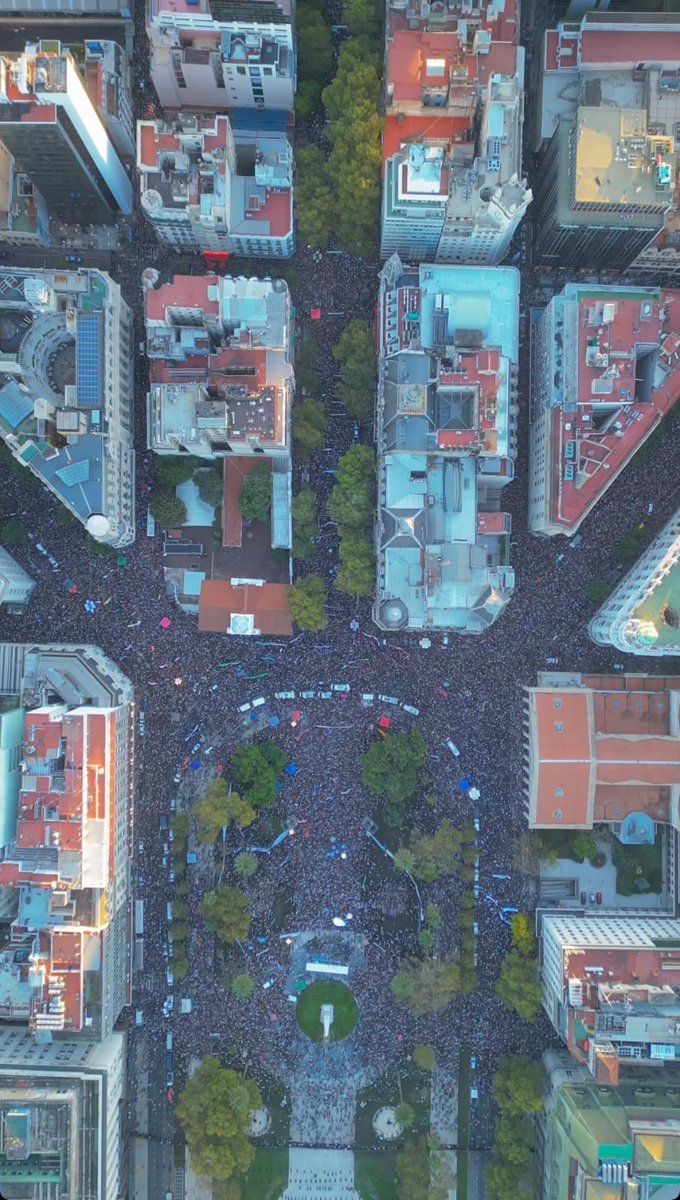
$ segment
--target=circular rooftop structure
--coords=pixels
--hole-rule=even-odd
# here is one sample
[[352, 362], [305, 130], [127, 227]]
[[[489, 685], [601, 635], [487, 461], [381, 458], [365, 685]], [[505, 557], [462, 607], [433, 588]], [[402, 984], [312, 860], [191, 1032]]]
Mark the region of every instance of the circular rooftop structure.
[[111, 531], [111, 524], [108, 518], [104, 514], [96, 513], [92, 513], [88, 519], [86, 525], [86, 530], [93, 538], [100, 539], [104, 538]]
[[655, 838], [655, 824], [651, 817], [645, 812], [634, 812], [627, 815], [621, 824], [619, 836], [621, 843], [625, 845], [653, 845]]
[[141, 195], [141, 204], [144, 209], [151, 213], [157, 212], [163, 208], [163, 200], [161, 194], [155, 189], [147, 189]]
[[408, 620], [408, 611], [405, 604], [400, 600], [396, 598], [390, 598], [381, 605], [379, 611], [380, 622], [383, 628], [388, 629], [399, 629], [404, 627]]

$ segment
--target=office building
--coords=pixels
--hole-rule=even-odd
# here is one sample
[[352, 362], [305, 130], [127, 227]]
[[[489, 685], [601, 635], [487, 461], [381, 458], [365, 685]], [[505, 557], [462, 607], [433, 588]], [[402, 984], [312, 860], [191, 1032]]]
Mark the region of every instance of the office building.
[[116, 1031], [100, 1042], [76, 1040], [37, 1043], [27, 1032], [14, 1026], [0, 1027], [0, 1191], [7, 1200], [39, 1196], [44, 1200], [118, 1200], [126, 1193], [126, 1034]]
[[516, 447], [519, 275], [513, 268], [409, 267], [394, 255], [382, 269], [378, 308], [379, 373], [377, 419], [378, 469], [378, 506], [376, 544], [378, 576], [374, 620], [383, 629], [449, 630], [464, 633], [481, 633], [498, 618], [514, 590], [514, 573], [509, 561], [511, 520], [501, 505], [502, 488], [512, 479]]
[[41, 247], [51, 242], [48, 211], [44, 199], [26, 175], [19, 170], [13, 156], [0, 141], [0, 245]]
[[514, 6], [490, 3], [476, 7], [474, 21], [466, 3], [438, 6], [398, 1], [388, 5], [385, 117], [383, 141], [383, 188], [381, 222], [381, 255], [386, 258], [395, 252], [411, 261], [496, 264], [502, 260], [533, 196], [522, 175], [521, 154], [523, 111], [524, 48], [518, 46]]
[[39, 1041], [62, 1037], [106, 1038], [112, 1031], [123, 1007], [130, 1002], [130, 875], [135, 778], [134, 741], [135, 708], [132, 685], [113, 663], [94, 647], [0, 644], [0, 694], [18, 698], [25, 713], [15, 836], [4, 846], [0, 863], [0, 887], [15, 889], [18, 908], [0, 952], [0, 1021], [25, 1024]]
[[[543, 151], [534, 216], [537, 226], [537, 244], [544, 261], [584, 267], [624, 267], [647, 272], [680, 270], [680, 224], [675, 193], [675, 132], [680, 121], [680, 92], [677, 87], [677, 63], [680, 56], [680, 18], [668, 13], [606, 12], [590, 11], [577, 20], [567, 19], [544, 35], [542, 62], [536, 74], [537, 105], [536, 148]], [[588, 113], [582, 138], [576, 135], [580, 108]], [[583, 187], [574, 166], [573, 154], [578, 153], [584, 174]], [[671, 178], [669, 187], [666, 170], [656, 177], [657, 147], [661, 165], [667, 165]], [[600, 114], [593, 126], [592, 110]], [[584, 190], [579, 203], [575, 194]]]
[[100, 270], [35, 270], [24, 268], [0, 269], [0, 435], [19, 463], [33, 472], [63, 503], [95, 539], [117, 547], [134, 542], [133, 354], [131, 313], [122, 298], [118, 284]]
[[292, 149], [285, 132], [248, 130], [234, 132], [227, 115], [204, 118], [183, 114], [173, 123], [140, 121], [137, 130], [137, 165], [140, 182], [142, 211], [162, 243], [176, 249], [233, 253], [250, 257], [289, 257], [294, 249]]
[[86, 90], [92, 103], [101, 116], [112, 143], [119, 155], [130, 157], [135, 155], [135, 128], [131, 89], [131, 70], [129, 61], [124, 50], [116, 41], [99, 39], [84, 41], [84, 61], [81, 68]]
[[[293, 111], [296, 83], [294, 11], [289, 0], [253, 0], [249, 3], [211, 0], [150, 0], [147, 10], [147, 32], [150, 43], [150, 67], [153, 84], [163, 108], [184, 111], [188, 109], [227, 110], [274, 110], [282, 114]], [[275, 127], [285, 128], [285, 119]]]
[[22, 611], [29, 599], [35, 587], [35, 582], [1, 545], [0, 548], [0, 606], [5, 605], [12, 611]]
[[676, 1195], [680, 1186], [680, 1122], [678, 1115], [680, 1084], [674, 1064], [638, 1064], [635, 1070], [624, 1074], [616, 1085], [604, 1087], [595, 1083], [584, 1066], [577, 1065], [562, 1051], [550, 1051], [542, 1056], [546, 1074], [545, 1113], [536, 1118], [539, 1126], [536, 1149], [539, 1183], [536, 1193], [537, 1200], [576, 1197], [586, 1200], [661, 1200]]
[[677, 1062], [680, 1057], [680, 921], [670, 917], [643, 917], [630, 912], [619, 916], [545, 914], [542, 921], [541, 976], [544, 1010], [575, 1061], [587, 1067], [596, 1084], [617, 1085], [621, 1072], [632, 1078], [641, 1067]]
[[657, 824], [680, 828], [678, 801], [680, 794], [680, 678], [639, 674], [589, 675], [576, 672], [549, 671], [538, 675], [538, 686], [525, 689], [524, 754], [525, 811], [530, 829], [591, 829], [596, 824], [606, 823], [623, 844], [653, 844]]
[[529, 527], [535, 534], [571, 536], [677, 400], [680, 374], [680, 292], [651, 288], [584, 286], [570, 283], [550, 301], [532, 330], [529, 508]]
[[[290, 622], [284, 589], [264, 586], [290, 583], [290, 564], [274, 551], [289, 550], [292, 544], [291, 503], [290, 413], [295, 386], [291, 361], [291, 304], [287, 284], [281, 280], [208, 276], [177, 278], [145, 293], [147, 349], [150, 367], [150, 389], [147, 401], [148, 446], [157, 453], [191, 455], [222, 467], [224, 495], [217, 522], [212, 509], [199, 501], [193, 479], [176, 489], [187, 507], [187, 520], [181, 531], [170, 531], [164, 544], [164, 566], [169, 591], [186, 610], [199, 616], [199, 628], [209, 631], [267, 632], [265, 622]], [[249, 473], [269, 468], [272, 483], [270, 524], [252, 522], [245, 533], [238, 499]], [[207, 587], [209, 581], [230, 585]]]
[[113, 224], [118, 215], [132, 213], [132, 185], [99, 114], [88, 94], [77, 64], [69, 52], [30, 47], [22, 54], [0, 56], [0, 140], [12, 154], [20, 168], [44, 198], [50, 214], [70, 224]]
[[612, 645], [623, 652], [652, 657], [680, 655], [680, 513], [676, 512], [622, 580], [618, 584], [589, 623], [589, 636], [600, 645]]

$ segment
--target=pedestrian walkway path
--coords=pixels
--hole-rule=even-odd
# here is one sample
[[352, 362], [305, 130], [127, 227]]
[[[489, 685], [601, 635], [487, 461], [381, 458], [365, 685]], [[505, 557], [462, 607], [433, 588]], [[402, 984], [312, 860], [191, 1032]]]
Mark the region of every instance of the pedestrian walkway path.
[[[457, 1143], [458, 1100], [456, 1075], [436, 1068], [432, 1073], [431, 1086], [431, 1103], [430, 1124], [431, 1130], [445, 1146]], [[457, 1156], [455, 1151], [447, 1150], [442, 1153], [454, 1179], [457, 1171]], [[448, 1190], [447, 1200], [456, 1200], [457, 1191], [455, 1186]]]
[[353, 1088], [344, 1087], [340, 1084], [319, 1082], [306, 1079], [303, 1087], [297, 1087], [293, 1089], [290, 1131], [290, 1140], [294, 1143], [310, 1143], [314, 1145], [351, 1146], [354, 1142], [354, 1126], [356, 1103], [356, 1095]]
[[354, 1153], [348, 1150], [291, 1148], [289, 1154], [289, 1182], [281, 1200], [362, 1200], [354, 1186]]

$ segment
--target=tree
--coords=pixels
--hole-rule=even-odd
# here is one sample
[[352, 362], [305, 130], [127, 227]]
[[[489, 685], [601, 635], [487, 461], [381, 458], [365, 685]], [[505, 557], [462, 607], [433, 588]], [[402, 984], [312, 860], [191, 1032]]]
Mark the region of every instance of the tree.
[[584, 830], [579, 832], [574, 838], [571, 845], [572, 855], [576, 862], [582, 863], [586, 858], [590, 860], [596, 855], [598, 850], [596, 838], [592, 832]]
[[394, 853], [393, 862], [395, 868], [401, 871], [412, 873], [415, 865], [415, 857], [412, 851], [407, 847], [401, 847]]
[[328, 501], [328, 515], [341, 526], [343, 536], [352, 531], [359, 533], [369, 531], [373, 518], [373, 494], [375, 479], [375, 463], [372, 449], [362, 445], [354, 445], [338, 461], [336, 482]]
[[181, 455], [160, 455], [155, 457], [155, 473], [159, 485], [166, 490], [173, 490], [177, 486], [189, 480], [197, 468], [205, 465], [205, 461], [193, 456]]
[[439, 960], [402, 959], [399, 970], [392, 980], [392, 991], [398, 1002], [407, 1005], [416, 1016], [423, 1016], [443, 1011], [448, 1006], [459, 988], [460, 976], [458, 963]]
[[209, 1057], [204, 1059], [179, 1096], [175, 1110], [176, 1116], [184, 1131], [194, 1167], [197, 1173], [207, 1175], [217, 1180], [226, 1180], [235, 1175], [244, 1175], [254, 1160], [254, 1150], [246, 1132], [252, 1110], [262, 1106], [262, 1098], [254, 1081], [243, 1077], [235, 1071], [222, 1067], [217, 1059]]
[[186, 902], [179, 900], [173, 900], [173, 917], [179, 921], [187, 915], [187, 906]]
[[301, 243], [326, 249], [335, 220], [335, 203], [326, 161], [321, 151], [315, 145], [299, 149], [296, 153], [296, 207], [299, 236]]
[[307, 79], [299, 82], [295, 98], [295, 109], [296, 115], [300, 121], [305, 121], [315, 114], [319, 109], [321, 105], [322, 86], [318, 80]]
[[323, 403], [306, 396], [293, 407], [292, 418], [292, 427], [293, 437], [297, 445], [300, 456], [304, 461], [308, 460], [312, 452], [323, 445], [326, 422], [326, 412]]
[[499, 978], [496, 984], [496, 994], [505, 1006], [516, 1011], [521, 1018], [532, 1023], [538, 1014], [541, 1003], [541, 988], [538, 978], [538, 968], [535, 960], [526, 958], [513, 950], [507, 955], [502, 964]]
[[443, 874], [452, 874], [457, 870], [461, 841], [460, 831], [454, 828], [450, 819], [445, 818], [432, 834], [425, 834], [418, 830], [414, 830], [411, 836], [411, 848], [415, 856], [414, 873], [418, 879], [429, 883], [433, 882]]
[[181, 812], [175, 814], [171, 822], [171, 826], [175, 838], [175, 842], [186, 843], [188, 839], [189, 827], [189, 819], [187, 813]]
[[376, 42], [380, 36], [381, 28], [381, 10], [374, 0], [345, 0], [343, 11], [343, 21], [348, 27], [352, 37], [365, 36]]
[[181, 527], [186, 522], [187, 514], [185, 503], [168, 488], [160, 488], [151, 494], [149, 502], [149, 509], [161, 528], [165, 529]]
[[321, 13], [310, 5], [302, 3], [298, 7], [296, 17], [298, 68], [301, 80], [323, 80], [331, 73], [333, 50], [330, 26]]
[[209, 931], [215, 934], [220, 941], [230, 943], [247, 938], [252, 918], [248, 898], [236, 888], [222, 887], [215, 891], [209, 892], [204, 895], [201, 905], [201, 911]]
[[321, 578], [313, 575], [309, 575], [297, 580], [288, 593], [291, 616], [301, 630], [318, 631], [327, 628], [328, 620], [325, 609], [327, 601], [327, 595], [325, 585]]
[[415, 1120], [415, 1111], [412, 1105], [403, 1101], [396, 1106], [395, 1113], [396, 1120], [403, 1130], [411, 1128]]
[[542, 1064], [522, 1056], [514, 1056], [500, 1059], [493, 1081], [493, 1096], [498, 1106], [505, 1115], [521, 1117], [527, 1113], [537, 1113], [542, 1111], [544, 1106], [543, 1093], [544, 1078]]
[[523, 1184], [523, 1177], [524, 1171], [518, 1169], [516, 1165], [508, 1164], [499, 1157], [492, 1155], [487, 1164], [485, 1170], [486, 1194], [489, 1200], [525, 1200], [530, 1191]]
[[[319, 344], [311, 334], [306, 334], [299, 344], [296, 362], [296, 384], [302, 390], [315, 391], [318, 379], [317, 372], [317, 367], [320, 351]], [[300, 149], [298, 156], [304, 152]]]
[[511, 940], [513, 948], [517, 950], [523, 955], [528, 956], [534, 952], [535, 946], [535, 935], [528, 918], [524, 913], [517, 913], [511, 917]]
[[173, 972], [176, 982], [180, 982], [184, 980], [188, 973], [188, 960], [183, 956], [176, 956], [173, 960]]
[[375, 563], [372, 543], [363, 535], [351, 533], [341, 538], [339, 550], [340, 568], [335, 580], [335, 585], [338, 590], [358, 597], [369, 597], [373, 595], [375, 584]]
[[336, 388], [336, 394], [350, 415], [359, 420], [369, 417], [373, 410], [376, 381], [375, 352], [372, 334], [368, 322], [361, 320], [354, 320], [346, 326], [337, 344], [333, 349], [333, 355], [340, 364], [341, 376]]
[[425, 743], [419, 731], [407, 733], [398, 733], [376, 741], [367, 752], [360, 756], [363, 783], [373, 795], [386, 797], [389, 803], [386, 812], [386, 819], [390, 824], [400, 825], [405, 803], [415, 792], [418, 782], [418, 775], [425, 757]]
[[436, 1065], [436, 1053], [433, 1047], [428, 1044], [420, 1043], [413, 1046], [412, 1058], [415, 1065], [421, 1070], [432, 1071]]
[[244, 851], [238, 855], [235, 861], [234, 868], [236, 874], [243, 878], [248, 878], [255, 874], [259, 865], [257, 855]]
[[251, 976], [247, 973], [243, 972], [235, 975], [232, 980], [231, 987], [233, 993], [237, 998], [246, 999], [252, 995], [254, 990], [254, 982]]
[[402, 1152], [398, 1154], [396, 1166], [396, 1190], [397, 1200], [429, 1200], [430, 1194], [430, 1171], [429, 1150], [425, 1136], [416, 1140], [411, 1138], [406, 1141]]
[[[338, 60], [338, 68], [334, 79], [323, 91], [322, 98], [331, 122], [353, 121], [353, 108], [367, 101], [377, 113], [380, 98], [381, 84], [375, 58], [375, 48], [371, 47], [368, 53], [366, 39], [356, 39], [354, 43], [350, 42], [343, 43]], [[360, 56], [359, 61], [355, 56], [358, 52]]]
[[286, 755], [272, 742], [268, 740], [258, 745], [243, 746], [233, 755], [230, 765], [230, 770], [237, 782], [247, 788], [246, 798], [251, 808], [269, 807], [276, 799], [276, 779], [285, 765]]
[[197, 471], [193, 477], [193, 481], [202, 500], [213, 508], [221, 504], [224, 496], [224, 484], [221, 472], [217, 469], [210, 468]]
[[285, 751], [272, 739], [266, 739], [259, 743], [257, 747], [262, 757], [267, 764], [273, 771], [277, 777], [281, 774], [288, 760], [288, 756]]
[[318, 533], [318, 524], [316, 516], [314, 495], [310, 487], [303, 487], [292, 501], [293, 539], [293, 557], [304, 558], [313, 553], [315, 546], [315, 539]]
[[[199, 825], [199, 840], [204, 844], [209, 844], [214, 842], [232, 818], [230, 814], [234, 811], [239, 811], [240, 797], [234, 796], [233, 801], [229, 795], [229, 788], [228, 781], [223, 777], [219, 777], [208, 784], [203, 798], [194, 805], [194, 814]], [[254, 812], [251, 818], [245, 823], [250, 824], [254, 817]], [[248, 816], [247, 811], [244, 816]]]
[[433, 902], [429, 902], [426, 907], [425, 914], [425, 920], [428, 926], [432, 929], [437, 929], [441, 927], [442, 920], [441, 915], [441, 911], [438, 905]]
[[10, 547], [16, 547], [24, 544], [27, 540], [27, 536], [24, 528], [21, 522], [15, 518], [11, 518], [2, 525], [0, 532], [0, 541], [4, 545]]
[[260, 521], [267, 521], [270, 515], [272, 491], [272, 480], [271, 471], [268, 465], [264, 464], [255, 468], [245, 479], [239, 497], [238, 503], [239, 511], [245, 520]]

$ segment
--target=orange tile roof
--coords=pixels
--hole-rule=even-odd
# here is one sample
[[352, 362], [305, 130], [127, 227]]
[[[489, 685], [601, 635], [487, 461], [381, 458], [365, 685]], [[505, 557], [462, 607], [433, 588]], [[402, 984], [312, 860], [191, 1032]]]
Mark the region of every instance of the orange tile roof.
[[167, 283], [157, 288], [147, 289], [144, 294], [145, 300], [145, 313], [148, 320], [164, 321], [167, 308], [198, 308], [215, 316], [219, 314], [219, 297], [209, 298], [208, 289], [217, 285], [219, 277], [213, 272], [198, 276], [188, 276], [176, 275]]
[[447, 146], [458, 136], [465, 142], [472, 133], [468, 118], [455, 116], [405, 115], [403, 121], [397, 116], [387, 114], [385, 121], [382, 146], [383, 154], [383, 162], [392, 157], [399, 149], [401, 145], [424, 142], [431, 144], [441, 143]]
[[[466, 54], [457, 35], [452, 33], [426, 32], [422, 30], [399, 30], [388, 44], [387, 78], [393, 90], [393, 101], [420, 101], [422, 86], [440, 87], [449, 84], [450, 73], [454, 62], [467, 67], [467, 79], [473, 81], [476, 77], [476, 61], [474, 56]], [[427, 59], [444, 61], [442, 74], [432, 75], [425, 74]]]
[[227, 581], [217, 580], [203, 580], [199, 600], [199, 632], [227, 633], [232, 613], [254, 615], [256, 628], [263, 634], [289, 636], [294, 632], [288, 604], [288, 588], [285, 584], [266, 583], [262, 586], [242, 585], [233, 585]]

